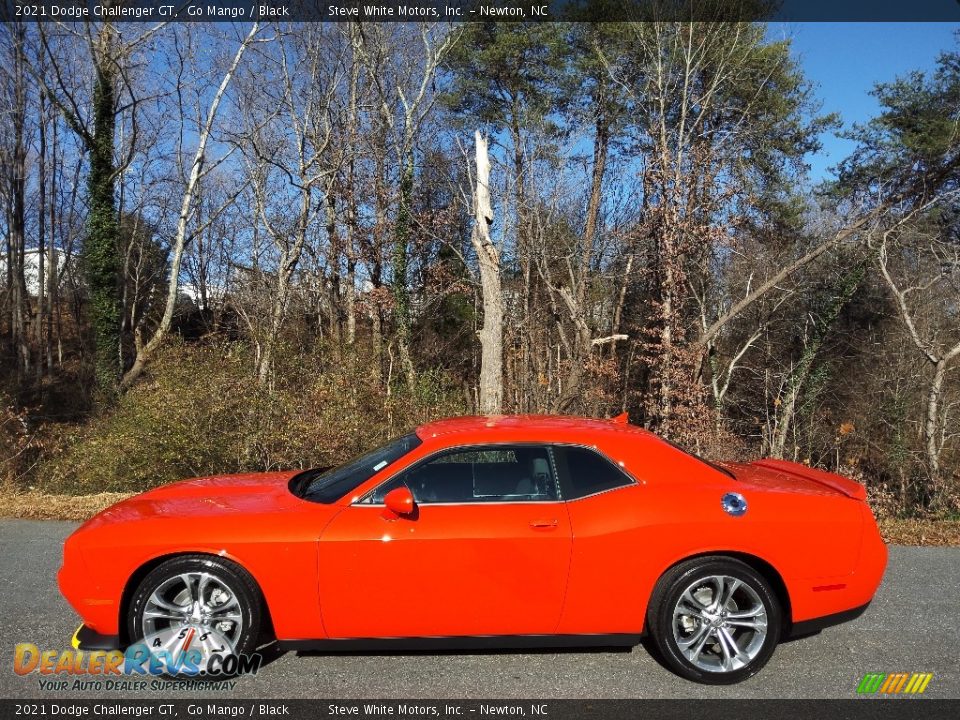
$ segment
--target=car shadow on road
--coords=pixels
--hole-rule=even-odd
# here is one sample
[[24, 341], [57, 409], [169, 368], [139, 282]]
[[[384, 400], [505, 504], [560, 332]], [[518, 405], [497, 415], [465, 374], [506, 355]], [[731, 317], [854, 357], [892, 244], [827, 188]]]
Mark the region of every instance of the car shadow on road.
[[[666, 670], [672, 672], [651, 637], [645, 635], [636, 646], [612, 645], [608, 646], [559, 647], [433, 649], [383, 649], [379, 650], [327, 649], [283, 650], [277, 642], [272, 640], [260, 646], [257, 651], [262, 657], [261, 668], [268, 666], [285, 655], [292, 653], [299, 657], [406, 657], [429, 656], [479, 656], [577, 654], [629, 654], [636, 647], [640, 647], [662, 667]], [[789, 643], [817, 636], [820, 631], [802, 635], [781, 637], [779, 644]]]
[[272, 640], [256, 648], [256, 653], [261, 654], [262, 660], [259, 669], [266, 667], [282, 657], [286, 652], [281, 649], [276, 641]]

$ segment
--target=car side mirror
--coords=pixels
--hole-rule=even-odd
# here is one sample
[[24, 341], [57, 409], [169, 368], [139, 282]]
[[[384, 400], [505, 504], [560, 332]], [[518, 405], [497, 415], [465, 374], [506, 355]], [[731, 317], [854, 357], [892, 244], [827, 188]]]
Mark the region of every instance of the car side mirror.
[[402, 486], [389, 491], [384, 498], [384, 503], [387, 509], [399, 516], [408, 516], [413, 514], [416, 509], [416, 504], [412, 493], [406, 486]]

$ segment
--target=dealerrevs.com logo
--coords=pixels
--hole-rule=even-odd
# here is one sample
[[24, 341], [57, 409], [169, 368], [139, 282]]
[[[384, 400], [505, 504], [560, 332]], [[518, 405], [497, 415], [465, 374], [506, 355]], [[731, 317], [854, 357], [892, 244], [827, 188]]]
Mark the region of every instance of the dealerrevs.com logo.
[[856, 691], [860, 695], [881, 695], [885, 696], [898, 695], [916, 695], [923, 694], [933, 677], [933, 673], [919, 673], [898, 672], [894, 673], [867, 673], [861, 680]]
[[202, 676], [218, 677], [256, 674], [262, 663], [262, 655], [208, 652], [182, 645], [173, 651], [149, 647], [143, 643], [135, 643], [124, 651], [42, 650], [34, 643], [20, 643], [15, 646], [13, 669], [18, 676], [36, 673], [43, 675], [98, 676], [173, 676], [191, 678]]

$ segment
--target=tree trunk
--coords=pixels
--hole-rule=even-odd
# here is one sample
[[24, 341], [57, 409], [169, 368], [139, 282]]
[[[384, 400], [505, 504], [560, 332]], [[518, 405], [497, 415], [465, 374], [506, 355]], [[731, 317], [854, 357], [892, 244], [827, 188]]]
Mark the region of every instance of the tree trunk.
[[933, 493], [935, 500], [939, 495], [941, 477], [939, 433], [940, 421], [940, 414], [939, 405], [943, 390], [943, 386], [947, 368], [947, 364], [942, 358], [935, 365], [934, 376], [929, 389], [924, 427], [924, 440], [927, 464], [932, 483]]
[[533, 407], [532, 392], [532, 376], [533, 335], [532, 318], [533, 313], [531, 260], [532, 230], [528, 210], [528, 203], [526, 193], [526, 174], [519, 117], [521, 112], [515, 98], [511, 111], [511, 141], [513, 149], [514, 196], [516, 224], [516, 239], [515, 243], [522, 279], [522, 295], [523, 311], [520, 330], [520, 374], [512, 379], [520, 390], [517, 404], [519, 412], [531, 412]]
[[374, 291], [375, 300], [371, 306], [372, 322], [372, 346], [374, 357], [374, 373], [379, 384], [383, 385], [386, 377], [386, 345], [384, 341], [386, 320], [386, 313], [381, 304], [379, 293], [384, 286], [383, 269], [383, 258], [387, 242], [386, 233], [389, 201], [387, 187], [387, 130], [386, 123], [379, 114], [375, 119], [372, 143], [373, 147], [374, 219], [372, 234], [372, 245], [369, 249], [370, 281]]
[[346, 342], [348, 346], [353, 346], [356, 338], [356, 259], [353, 247], [353, 227], [347, 227], [347, 268], [345, 294], [344, 300], [346, 316]]
[[602, 197], [602, 188], [609, 146], [609, 121], [604, 109], [604, 94], [601, 86], [594, 101], [600, 106], [595, 126], [595, 132], [591, 189], [588, 202], [577, 278], [571, 278], [575, 288], [575, 295], [571, 296], [561, 289], [561, 294], [575, 327], [575, 341], [563, 392], [554, 404], [554, 409], [560, 413], [568, 412], [571, 407], [581, 396], [581, 389], [589, 360], [593, 350], [592, 335], [587, 319], [588, 290]]
[[479, 333], [481, 345], [481, 363], [479, 383], [479, 412], [485, 415], [501, 414], [502, 410], [503, 394], [503, 317], [504, 307], [501, 283], [499, 253], [490, 236], [490, 228], [493, 218], [489, 187], [490, 165], [486, 138], [477, 130], [475, 134], [477, 178], [475, 195], [474, 222], [471, 241], [478, 258], [484, 314], [483, 325]]
[[115, 98], [116, 69], [115, 62], [115, 29], [107, 22], [101, 28], [94, 53], [95, 72], [93, 100], [93, 133], [89, 147], [89, 170], [88, 179], [89, 211], [83, 257], [85, 276], [89, 291], [89, 314], [93, 330], [96, 396], [99, 402], [109, 402], [116, 393], [121, 368], [119, 354], [121, 321], [119, 239], [115, 200], [115, 173], [114, 158], [116, 117]]
[[660, 309], [659, 316], [660, 324], [656, 359], [654, 364], [658, 386], [654, 409], [651, 418], [653, 427], [669, 436], [673, 409], [672, 405], [673, 395], [673, 369], [674, 349], [673, 325], [675, 321], [674, 312], [674, 298], [677, 288], [673, 264], [672, 247], [668, 244], [660, 258], [664, 266], [661, 283]]
[[951, 363], [960, 353], [960, 342], [934, 362], [934, 374], [927, 394], [926, 413], [923, 430], [926, 463], [931, 482], [932, 505], [937, 508], [946, 498], [943, 471], [941, 464], [941, 455], [943, 447], [944, 418], [940, 406], [943, 396], [945, 379]]
[[125, 390], [132, 386], [142, 373], [148, 360], [164, 340], [170, 329], [178, 296], [180, 270], [187, 237], [188, 224], [193, 212], [193, 200], [201, 177], [206, 157], [206, 148], [221, 101], [246, 49], [253, 40], [259, 29], [259, 23], [254, 23], [249, 33], [239, 47], [209, 106], [203, 127], [198, 138], [198, 146], [193, 159], [187, 184], [184, 190], [174, 241], [168, 288], [164, 313], [158, 326], [151, 338], [145, 343], [137, 342], [137, 353], [133, 364], [122, 379], [121, 388]]
[[[346, 230], [345, 234], [346, 284], [344, 301], [346, 316], [346, 344], [353, 347], [356, 337], [356, 306], [357, 222], [356, 159], [357, 153], [351, 150], [347, 166], [347, 174], [345, 191], [346, 199]], [[358, 49], [360, 41], [359, 28], [356, 23], [350, 23], [349, 31], [353, 53], [351, 60], [348, 108], [348, 144], [351, 149], [357, 147], [358, 86], [361, 68], [361, 63], [358, 56]]]
[[773, 457], [783, 458], [786, 444], [793, 422], [797, 402], [804, 384], [810, 375], [815, 360], [835, 321], [860, 286], [865, 272], [865, 264], [860, 264], [845, 278], [839, 293], [830, 306], [825, 316], [817, 324], [810, 342], [805, 346], [799, 362], [790, 375], [786, 399], [781, 402], [776, 414], [770, 453]]
[[38, 130], [39, 134], [38, 173], [38, 194], [37, 233], [38, 269], [37, 273], [38, 291], [35, 312], [34, 336], [38, 354], [35, 366], [35, 376], [38, 386], [42, 380], [44, 368], [43, 350], [44, 344], [44, 318], [46, 307], [46, 279], [47, 245], [46, 220], [46, 193], [47, 189], [46, 172], [46, 109], [44, 96], [41, 92], [40, 99]]
[[[290, 281], [299, 258], [303, 243], [298, 240], [297, 244], [289, 251], [283, 254], [277, 276], [277, 285], [266, 337], [262, 340], [256, 371], [259, 385], [264, 388], [268, 386], [270, 380], [275, 346], [285, 317], [289, 297]], [[309, 193], [305, 192], [304, 203], [309, 209], [310, 202]], [[306, 230], [302, 227], [301, 231], [304, 235]]]
[[330, 275], [328, 292], [329, 304], [329, 330], [331, 339], [337, 348], [338, 353], [342, 335], [344, 311], [342, 307], [340, 263], [342, 252], [341, 242], [337, 226], [336, 189], [336, 173], [331, 173], [325, 195], [326, 229], [328, 241], [329, 255], [328, 263]]
[[409, 389], [413, 389], [416, 379], [410, 350], [411, 332], [411, 315], [409, 290], [407, 284], [408, 260], [408, 248], [412, 223], [411, 206], [413, 197], [414, 167], [412, 147], [403, 151], [403, 157], [398, 202], [399, 206], [395, 229], [393, 260], [394, 277], [393, 282], [395, 332], [401, 365]]
[[10, 194], [8, 212], [8, 228], [11, 237], [7, 262], [10, 275], [12, 340], [17, 360], [18, 373], [25, 375], [30, 369], [30, 348], [27, 333], [29, 298], [25, 278], [26, 223], [25, 215], [26, 161], [25, 129], [27, 108], [26, 103], [26, 77], [24, 49], [25, 27], [19, 23], [14, 26], [13, 55], [14, 77], [12, 118], [13, 152], [8, 169]]
[[609, 148], [610, 136], [609, 121], [603, 107], [604, 100], [603, 85], [601, 84], [596, 101], [600, 106], [595, 128], [594, 151], [590, 197], [588, 203], [584, 232], [577, 302], [582, 306], [586, 298], [587, 281], [592, 261], [602, 199], [602, 189]]
[[45, 337], [45, 353], [48, 376], [53, 374], [53, 341], [54, 327], [59, 327], [59, 290], [60, 270], [58, 266], [58, 251], [55, 240], [56, 234], [57, 204], [55, 200], [57, 195], [57, 153], [58, 143], [56, 114], [51, 119], [51, 166], [49, 195], [50, 201], [48, 205], [49, 215], [49, 257], [47, 265], [47, 327]]

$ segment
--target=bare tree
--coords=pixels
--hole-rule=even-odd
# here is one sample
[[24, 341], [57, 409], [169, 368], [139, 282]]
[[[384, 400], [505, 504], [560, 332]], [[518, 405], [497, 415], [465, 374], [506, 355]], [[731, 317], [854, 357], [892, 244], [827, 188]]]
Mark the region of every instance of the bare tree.
[[[81, 30], [57, 22], [52, 36], [43, 23], [38, 25], [39, 46], [36, 55], [40, 62], [28, 64], [29, 72], [61, 114], [89, 155], [87, 232], [83, 248], [85, 278], [90, 296], [88, 309], [94, 336], [96, 387], [100, 401], [112, 399], [117, 389], [122, 366], [120, 277], [119, 234], [116, 193], [117, 182], [140, 148], [137, 141], [139, 96], [129, 75], [132, 57], [163, 25], [154, 25], [128, 38], [113, 22], [86, 23]], [[86, 54], [93, 77], [90, 88], [70, 74], [65, 57], [79, 49]], [[121, 126], [125, 115], [129, 123], [130, 136], [118, 159], [116, 134], [119, 119]]]
[[[408, 386], [412, 388], [415, 382], [415, 372], [410, 352], [410, 336], [411, 316], [408, 277], [409, 244], [413, 225], [412, 208], [416, 178], [415, 167], [415, 145], [422, 125], [434, 104], [437, 95], [432, 91], [440, 64], [458, 39], [460, 31], [438, 23], [423, 23], [418, 26], [419, 42], [416, 54], [399, 46], [390, 47], [388, 38], [381, 30], [372, 37], [361, 33], [362, 44], [358, 45], [368, 60], [370, 77], [378, 90], [381, 120], [393, 137], [393, 148], [399, 171], [397, 195], [397, 212], [393, 234], [393, 273], [394, 317], [398, 351], [401, 364]], [[395, 67], [386, 75], [375, 71], [377, 64], [369, 60], [372, 54], [379, 55], [396, 52], [395, 59], [403, 68]], [[418, 67], [415, 74], [409, 74], [409, 67]]]
[[805, 384], [810, 376], [821, 349], [838, 317], [858, 289], [864, 278], [865, 268], [862, 262], [849, 272], [842, 275], [834, 292], [826, 305], [817, 316], [813, 318], [808, 332], [804, 333], [802, 353], [796, 363], [791, 363], [790, 371], [785, 377], [782, 395], [777, 398], [776, 410], [770, 435], [770, 445], [769, 452], [773, 457], [784, 458], [785, 447], [793, 426], [798, 400]]
[[7, 231], [7, 246], [5, 260], [9, 298], [11, 345], [17, 359], [18, 372], [25, 375], [30, 369], [31, 357], [28, 333], [29, 311], [29, 297], [25, 278], [26, 242], [27, 120], [26, 27], [23, 23], [13, 23], [6, 27], [4, 49], [11, 72], [4, 77], [4, 121], [10, 130], [0, 147], [0, 166], [3, 174], [2, 185]]
[[[256, 223], [264, 229], [271, 240], [276, 259], [276, 270], [270, 274], [271, 296], [268, 313], [258, 340], [256, 372], [260, 384], [266, 386], [270, 380], [275, 345], [286, 316], [291, 297], [291, 283], [322, 207], [313, 201], [318, 192], [329, 191], [330, 176], [340, 168], [330, 164], [338, 159], [329, 152], [332, 135], [332, 108], [344, 71], [344, 47], [324, 41], [323, 28], [286, 32], [279, 39], [276, 58], [265, 58], [267, 65], [276, 75], [279, 94], [266, 93], [262, 99], [274, 107], [268, 108], [251, 103], [247, 112], [262, 113], [263, 117], [247, 118], [250, 125], [243, 149], [256, 211]], [[262, 75], [253, 78], [257, 86], [244, 97], [262, 93]]]
[[476, 186], [474, 198], [474, 225], [470, 240], [477, 255], [482, 289], [483, 309], [483, 326], [479, 334], [481, 343], [481, 364], [479, 384], [479, 409], [482, 414], [499, 414], [502, 410], [503, 388], [503, 297], [501, 284], [499, 252], [490, 235], [493, 213], [490, 200], [490, 162], [487, 147], [487, 139], [477, 130], [475, 134], [476, 158]]
[[[138, 324], [135, 329], [136, 354], [132, 365], [122, 378], [121, 389], [127, 389], [138, 379], [150, 357], [163, 342], [170, 329], [178, 297], [179, 278], [184, 248], [187, 241], [191, 218], [194, 212], [194, 199], [201, 179], [220, 164], [219, 162], [207, 163], [207, 148], [220, 105], [246, 50], [255, 39], [260, 29], [259, 23], [254, 23], [246, 36], [239, 45], [211, 100], [199, 132], [196, 149], [188, 171], [173, 241], [170, 272], [164, 312], [159, 324], [147, 342], [142, 339], [143, 324]], [[214, 220], [219, 211], [214, 211], [208, 221]]]
[[899, 318], [912, 343], [932, 373], [929, 381], [922, 427], [926, 463], [932, 486], [932, 497], [934, 505], [943, 501], [944, 479], [941, 458], [945, 445], [953, 436], [948, 430], [947, 410], [942, 404], [946, 377], [954, 362], [960, 355], [960, 339], [957, 335], [957, 299], [960, 295], [960, 250], [955, 243], [935, 232], [924, 232], [922, 228], [904, 228], [904, 223], [915, 217], [919, 210], [908, 214], [893, 227], [868, 240], [877, 251], [879, 269], [896, 307]]

